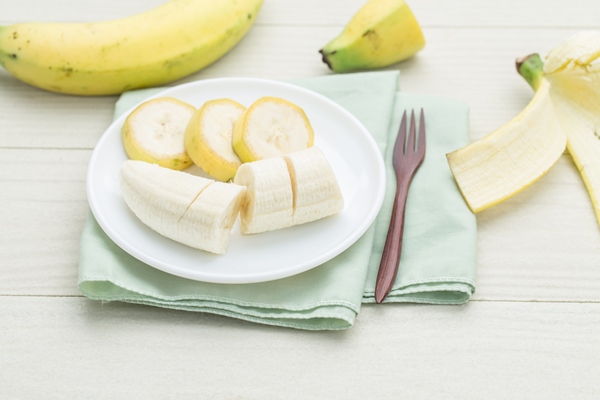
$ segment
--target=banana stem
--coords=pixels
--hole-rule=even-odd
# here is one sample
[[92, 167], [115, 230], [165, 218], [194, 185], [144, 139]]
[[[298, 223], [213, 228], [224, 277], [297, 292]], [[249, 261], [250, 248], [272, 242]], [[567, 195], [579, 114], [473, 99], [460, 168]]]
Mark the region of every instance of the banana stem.
[[538, 54], [534, 53], [516, 60], [516, 67], [518, 72], [536, 92], [542, 82], [543, 74], [543, 62]]

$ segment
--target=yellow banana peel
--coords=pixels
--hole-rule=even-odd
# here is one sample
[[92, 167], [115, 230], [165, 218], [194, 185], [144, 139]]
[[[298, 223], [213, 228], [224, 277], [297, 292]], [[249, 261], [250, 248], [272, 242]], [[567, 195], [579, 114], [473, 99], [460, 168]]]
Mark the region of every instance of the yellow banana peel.
[[470, 209], [476, 213], [494, 205], [520, 192], [545, 174], [564, 152], [566, 147], [572, 156], [581, 174], [592, 202], [600, 224], [600, 31], [583, 31], [567, 39], [548, 54], [544, 63], [536, 54], [517, 60], [517, 70], [535, 90], [535, 95], [527, 107], [516, 117], [503, 127], [480, 140], [447, 155], [449, 165], [457, 183]]

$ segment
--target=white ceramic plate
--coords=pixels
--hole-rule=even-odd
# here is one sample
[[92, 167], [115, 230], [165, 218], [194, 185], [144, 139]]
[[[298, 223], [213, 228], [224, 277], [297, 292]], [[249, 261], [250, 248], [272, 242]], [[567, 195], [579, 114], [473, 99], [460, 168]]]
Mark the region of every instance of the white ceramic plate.
[[[255, 235], [242, 235], [235, 225], [226, 255], [216, 255], [194, 249], [162, 237], [141, 223], [128, 208], [122, 197], [118, 180], [120, 166], [127, 158], [122, 145], [120, 131], [125, 118], [134, 107], [110, 125], [96, 146], [90, 161], [87, 178], [87, 191], [90, 207], [96, 219], [106, 234], [125, 251], [146, 264], [171, 274], [199, 281], [222, 283], [247, 283], [268, 281], [291, 276], [313, 268], [335, 257], [359, 239], [374, 220], [382, 204], [385, 188], [385, 169], [380, 151], [367, 129], [351, 114], [336, 103], [312, 91], [293, 85], [269, 80], [245, 78], [223, 78], [198, 81], [167, 89], [153, 97], [172, 96], [199, 108], [207, 100], [226, 97], [233, 99], [246, 106], [262, 96], [272, 96], [284, 98], [298, 105], [304, 109], [315, 131], [315, 143], [326, 155], [339, 181], [345, 202], [345, 209], [337, 215], [307, 224]], [[189, 172], [201, 175], [201, 171], [196, 167], [190, 167]]]

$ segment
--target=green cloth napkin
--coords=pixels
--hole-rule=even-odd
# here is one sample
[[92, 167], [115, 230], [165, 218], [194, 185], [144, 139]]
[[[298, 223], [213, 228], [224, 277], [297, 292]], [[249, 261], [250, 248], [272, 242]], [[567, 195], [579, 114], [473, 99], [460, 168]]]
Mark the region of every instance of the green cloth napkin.
[[[404, 301], [441, 304], [459, 304], [468, 301], [475, 289], [476, 239], [475, 218], [466, 206], [453, 180], [447, 165], [445, 154], [468, 143], [468, 107], [463, 103], [447, 99], [398, 92], [398, 71], [325, 76], [293, 81], [297, 85], [313, 90], [334, 100], [354, 114], [373, 135], [386, 159], [388, 183], [384, 205], [375, 222], [353, 246], [329, 262], [301, 274], [271, 282], [229, 285], [200, 282], [173, 276], [146, 265], [125, 253], [105, 235], [90, 212], [81, 238], [79, 273], [79, 288], [84, 295], [95, 300], [130, 302], [175, 309], [213, 313], [265, 324], [312, 330], [335, 330], [351, 328], [363, 302], [373, 302], [374, 283], [390, 216], [395, 188], [394, 174], [390, 156], [402, 112], [405, 108], [424, 107], [426, 111], [427, 135], [427, 156], [411, 186], [407, 203], [404, 246], [399, 273], [387, 303]], [[146, 89], [123, 94], [116, 105], [115, 118], [137, 103], [162, 89]]]

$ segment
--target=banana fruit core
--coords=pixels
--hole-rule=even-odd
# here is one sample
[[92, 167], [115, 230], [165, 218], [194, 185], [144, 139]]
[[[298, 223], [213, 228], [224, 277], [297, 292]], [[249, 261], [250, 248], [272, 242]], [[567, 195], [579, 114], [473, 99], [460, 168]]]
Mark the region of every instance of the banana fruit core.
[[188, 246], [217, 254], [224, 254], [227, 250], [232, 228], [239, 214], [241, 233], [251, 234], [275, 230], [318, 220], [340, 212], [344, 206], [343, 196], [334, 172], [324, 155], [318, 148], [313, 147], [296, 153], [243, 164], [239, 169], [233, 183], [219, 182], [141, 161], [127, 160], [122, 164], [120, 172], [120, 185], [124, 201], [139, 220], [153, 230], [165, 237]]
[[194, 163], [208, 174], [222, 181], [228, 181], [232, 179], [242, 162], [234, 151], [232, 145], [233, 126], [235, 122], [245, 110], [245, 107], [231, 99], [218, 99], [206, 102], [191, 118], [185, 130], [185, 148]]
[[218, 182], [142, 161], [128, 160], [123, 163], [120, 172], [120, 185], [124, 201], [140, 221], [161, 235], [175, 241], [194, 248], [218, 254], [225, 254], [231, 231], [237, 217], [246, 188], [237, 185]]
[[314, 142], [314, 131], [304, 111], [296, 105], [284, 99], [273, 97], [263, 97], [254, 102], [238, 119], [234, 126], [232, 144], [235, 151], [242, 162], [250, 162], [306, 149], [312, 146]]
[[343, 196], [334, 172], [321, 150], [316, 147], [278, 157], [242, 164], [233, 182], [247, 188], [244, 202], [241, 213], [241, 231], [246, 234], [259, 233], [307, 223], [333, 215], [341, 211], [344, 206]]
[[154, 163], [172, 169], [181, 170], [190, 166], [193, 162], [185, 150], [184, 141], [184, 134], [189, 121], [196, 110], [193, 106], [171, 97], [163, 97], [144, 102], [128, 115], [122, 127], [122, 141], [126, 152], [130, 159]]

